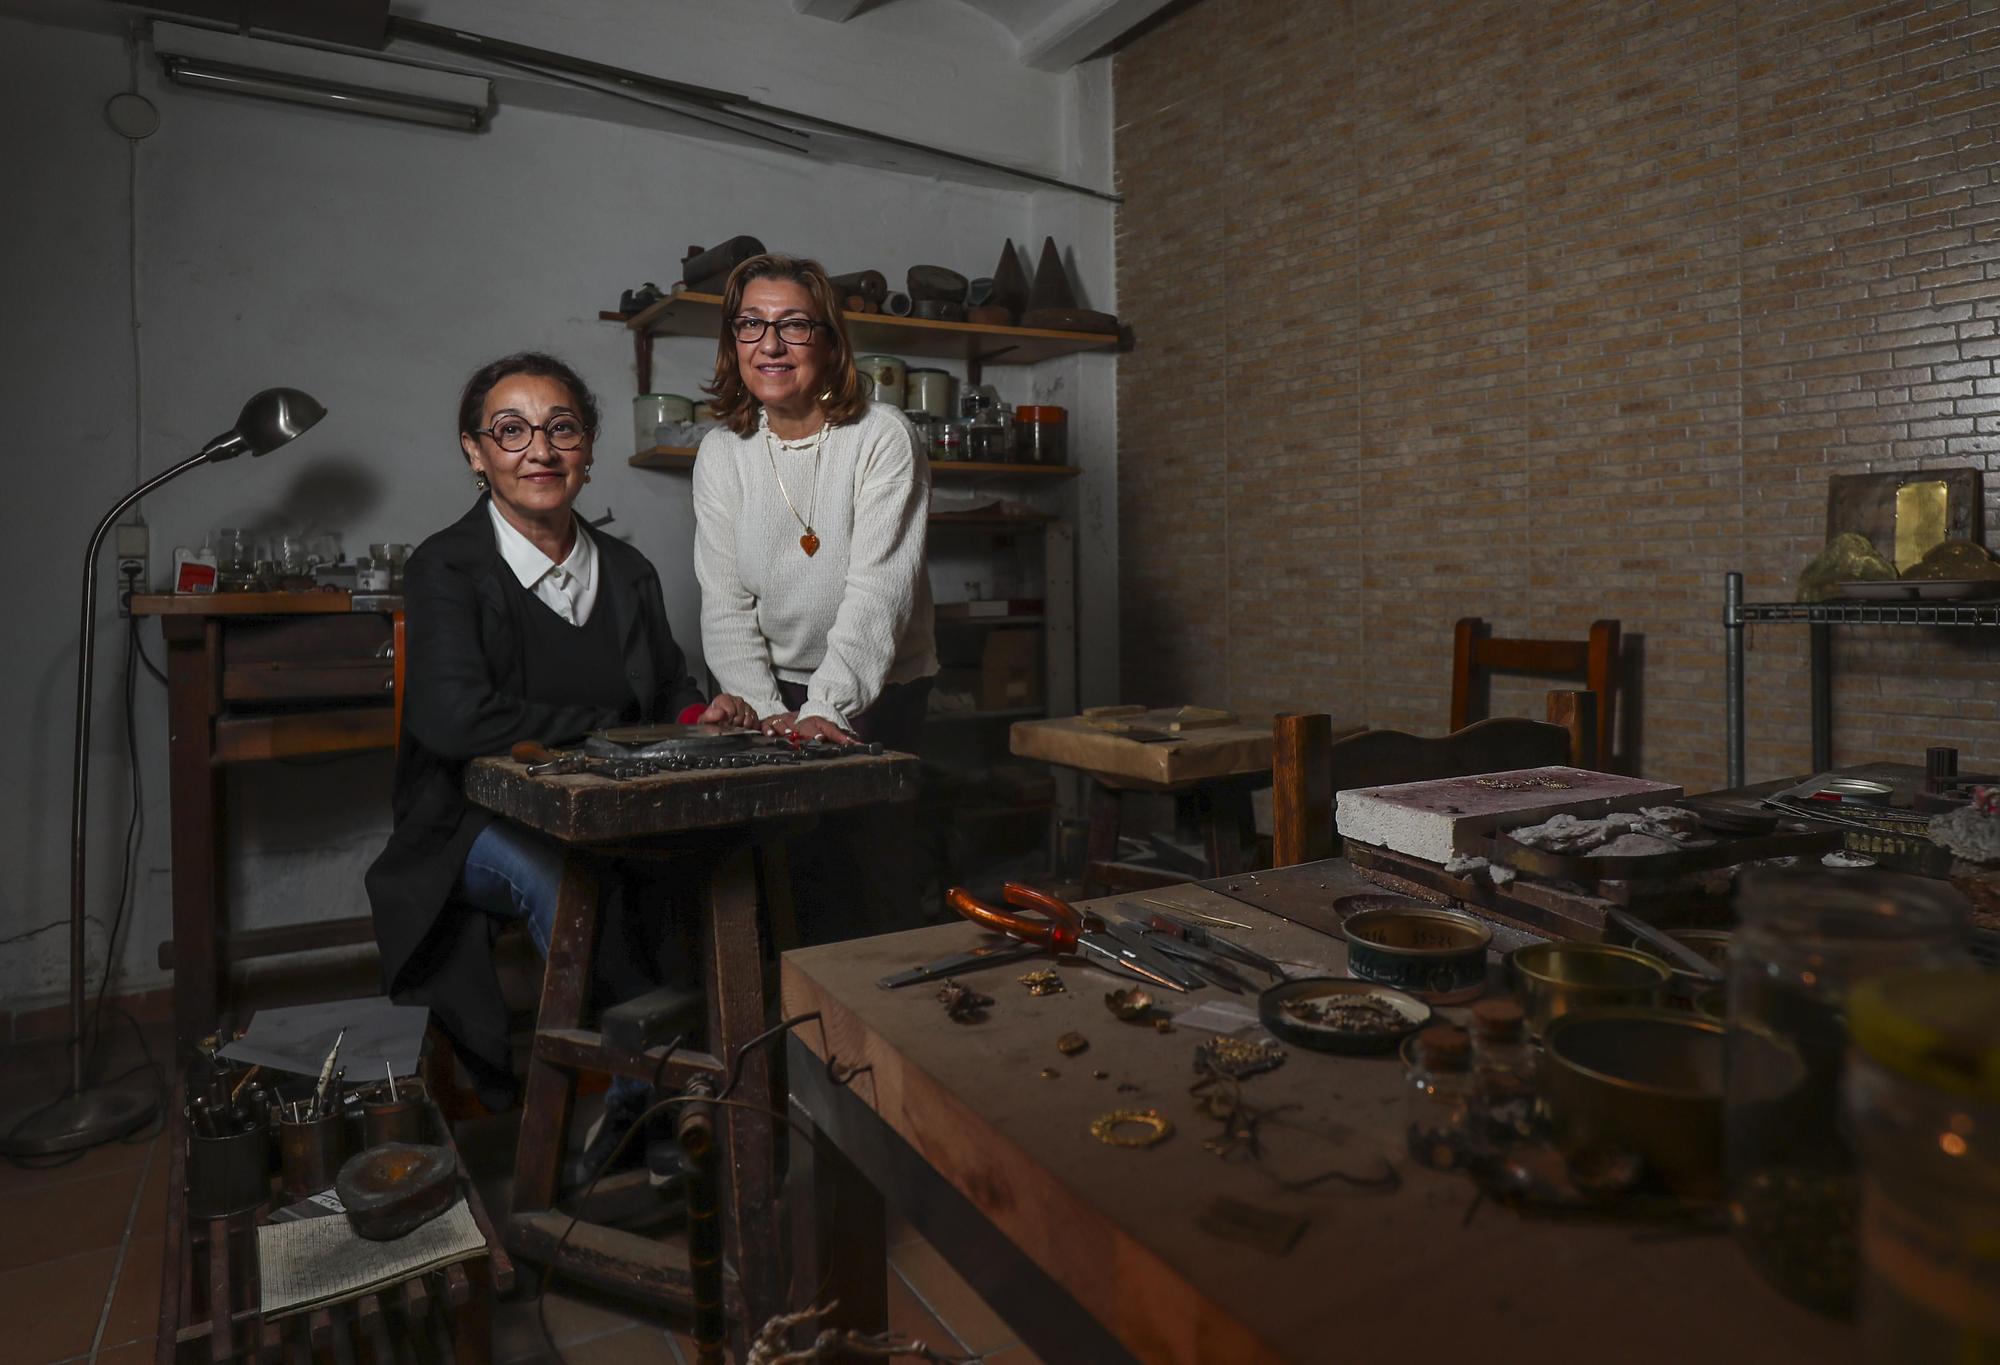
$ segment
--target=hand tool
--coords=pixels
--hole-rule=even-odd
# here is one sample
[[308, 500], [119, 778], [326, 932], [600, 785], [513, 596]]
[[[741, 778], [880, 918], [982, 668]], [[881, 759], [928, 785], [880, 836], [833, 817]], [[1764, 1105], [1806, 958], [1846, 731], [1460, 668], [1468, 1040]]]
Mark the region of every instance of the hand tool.
[[986, 967], [1018, 962], [1041, 956], [1044, 951], [1042, 945], [1009, 938], [1004, 938], [932, 962], [883, 977], [877, 983], [881, 989], [894, 989]]
[[324, 1115], [329, 1090], [333, 1080], [336, 1062], [345, 1031], [344, 1025], [339, 1031], [333, 1044], [326, 1058], [316, 1084], [313, 1099], [313, 1108], [315, 1116]]
[[946, 900], [962, 916], [1021, 941], [1038, 944], [1055, 954], [1073, 953], [1094, 965], [1121, 970], [1177, 992], [1187, 989], [1177, 981], [1154, 970], [1140, 961], [1136, 952], [1108, 934], [1105, 922], [1094, 914], [1084, 914], [1062, 900], [1011, 881], [1003, 886], [1003, 897], [1009, 905], [1035, 913], [1034, 919], [982, 902], [963, 887], [953, 887]]
[[1278, 963], [1258, 953], [1219, 936], [1206, 928], [1180, 919], [1173, 915], [1156, 912], [1148, 920], [1149, 928], [1228, 958], [1282, 980], [1286, 975]]
[[1251, 988], [1239, 973], [1236, 964], [1216, 953], [1165, 932], [1149, 929], [1138, 921], [1125, 921], [1146, 937], [1145, 941], [1153, 951], [1188, 964], [1209, 983], [1238, 994]]
[[1130, 920], [1107, 920], [1105, 929], [1118, 941], [1135, 952], [1148, 967], [1177, 981], [1187, 990], [1199, 989], [1210, 984], [1199, 970], [1185, 958], [1179, 959], [1161, 947], [1158, 940], [1150, 940], [1143, 926]]

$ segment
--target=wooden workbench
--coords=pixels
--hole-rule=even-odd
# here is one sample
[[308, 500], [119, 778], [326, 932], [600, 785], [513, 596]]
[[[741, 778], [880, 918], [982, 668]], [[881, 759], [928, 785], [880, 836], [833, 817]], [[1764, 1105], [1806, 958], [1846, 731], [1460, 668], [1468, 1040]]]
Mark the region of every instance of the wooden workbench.
[[[965, 979], [997, 1000], [983, 1023], [948, 1024], [931, 989], [879, 990], [879, 976], [972, 945], [980, 935], [971, 925], [948, 925], [786, 954], [783, 972], [784, 1012], [821, 1011], [825, 1025], [793, 1033], [793, 1096], [821, 1130], [812, 1152], [820, 1204], [838, 1211], [845, 1300], [871, 1309], [880, 1296], [864, 1275], [881, 1257], [854, 1243], [888, 1200], [988, 1301], [1045, 1360], [1203, 1362], [1452, 1359], [1532, 1360], [1541, 1365], [1732, 1360], [1830, 1364], [1854, 1357], [1852, 1333], [1796, 1307], [1762, 1284], [1728, 1238], [1632, 1224], [1554, 1221], [1475, 1202], [1470, 1180], [1417, 1167], [1403, 1153], [1402, 1067], [1393, 1057], [1345, 1058], [1293, 1050], [1282, 1068], [1244, 1083], [1253, 1103], [1297, 1106], [1288, 1116], [1307, 1132], [1268, 1128], [1265, 1167], [1217, 1157], [1202, 1146], [1219, 1128], [1189, 1098], [1192, 1047], [1204, 1034], [1188, 1028], [1164, 1034], [1114, 1020], [1101, 1002], [1114, 977], [1064, 964], [1065, 994], [1035, 998], [1016, 982], [1022, 967], [993, 968]], [[1340, 942], [1266, 913], [1210, 885], [1092, 902], [1101, 913], [1136, 914], [1158, 899], [1256, 925], [1241, 940], [1272, 956], [1343, 970]], [[1306, 1217], [1309, 1227], [1288, 1253], [1274, 1254], [1204, 1231], [1202, 1216], [1218, 1195]], [[1155, 1106], [1175, 1124], [1175, 1136], [1146, 1151], [1107, 1147], [1089, 1136], [1090, 1120], [1114, 1108]], [[1295, 915], [1350, 889], [1338, 862], [1255, 874], [1259, 896], [1285, 896]], [[1298, 1194], [1278, 1184], [1338, 1168], [1362, 1176], [1396, 1168], [1403, 1183], [1388, 1194], [1327, 1182]], [[1073, 1029], [1089, 1038], [1088, 1051], [1065, 1058], [1054, 1040]], [[1210, 999], [1247, 1001], [1214, 989], [1171, 999], [1176, 1011]], [[864, 1067], [843, 1087], [822, 1064]]]

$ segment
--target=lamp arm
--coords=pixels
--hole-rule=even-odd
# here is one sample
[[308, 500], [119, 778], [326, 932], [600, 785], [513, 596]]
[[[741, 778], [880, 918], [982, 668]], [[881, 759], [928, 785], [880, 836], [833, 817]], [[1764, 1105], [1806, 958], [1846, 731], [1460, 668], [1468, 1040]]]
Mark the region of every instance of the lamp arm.
[[84, 1037], [86, 824], [88, 801], [88, 769], [98, 557], [104, 539], [117, 518], [141, 497], [211, 458], [206, 449], [146, 481], [121, 498], [97, 524], [86, 550], [81, 608], [71, 824], [70, 987], [71, 1036], [70, 1041], [71, 1083], [73, 1093], [83, 1092]]

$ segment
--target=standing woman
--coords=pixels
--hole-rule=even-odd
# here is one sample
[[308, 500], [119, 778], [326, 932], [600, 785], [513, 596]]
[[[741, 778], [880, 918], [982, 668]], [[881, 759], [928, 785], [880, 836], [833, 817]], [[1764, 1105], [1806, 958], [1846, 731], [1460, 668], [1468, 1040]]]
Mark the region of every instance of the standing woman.
[[[722, 426], [703, 439], [694, 469], [693, 491], [705, 661], [719, 687], [746, 700], [768, 732], [838, 742], [869, 741], [907, 752], [917, 746], [937, 665], [926, 557], [930, 470], [901, 411], [866, 398], [833, 287], [817, 262], [767, 253], [741, 263], [726, 282], [714, 380], [706, 387]], [[895, 927], [912, 919], [916, 899], [910, 865], [912, 806], [829, 816], [815, 837], [793, 844], [792, 870], [801, 933], [813, 941]]]
[[[642, 553], [584, 527], [572, 507], [590, 476], [599, 409], [588, 387], [566, 364], [542, 353], [520, 353], [486, 364], [466, 382], [458, 411], [459, 442], [479, 497], [464, 517], [425, 540], [405, 566], [407, 656], [402, 728], [394, 782], [392, 834], [366, 878], [388, 993], [398, 1002], [427, 1005], [453, 1039], [487, 1102], [503, 1108], [513, 1086], [507, 1020], [490, 952], [497, 919], [523, 920], [546, 958], [563, 862], [561, 846], [545, 835], [469, 804], [462, 794], [463, 771], [473, 757], [506, 753], [518, 741], [561, 743], [614, 723], [674, 720], [754, 724], [756, 716], [735, 696], [704, 704], [668, 626], [659, 577]], [[634, 946], [661, 925], [627, 922], [605, 927]], [[606, 982], [613, 993], [637, 994], [651, 984], [643, 973]], [[613, 1090], [614, 1109], [642, 1102], [644, 1086]], [[599, 953], [618, 972], [643, 954]]]
[[723, 428], [710, 432], [700, 447], [692, 483], [696, 526], [695, 568], [703, 593], [702, 626], [705, 660], [718, 685], [754, 707], [766, 731], [844, 742], [856, 737], [906, 751], [916, 746], [937, 664], [925, 554], [929, 504], [929, 467], [899, 409], [866, 399], [831, 283], [817, 262], [767, 253], [741, 263], [726, 283], [714, 380], [706, 387]]

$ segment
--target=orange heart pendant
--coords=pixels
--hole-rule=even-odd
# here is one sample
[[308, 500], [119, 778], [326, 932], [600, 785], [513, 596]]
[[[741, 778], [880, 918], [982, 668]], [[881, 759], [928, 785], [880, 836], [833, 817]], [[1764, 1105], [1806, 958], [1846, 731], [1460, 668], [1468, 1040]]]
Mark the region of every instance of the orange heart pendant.
[[820, 545], [820, 539], [809, 529], [801, 537], [799, 542], [804, 553], [809, 557], [814, 556]]

